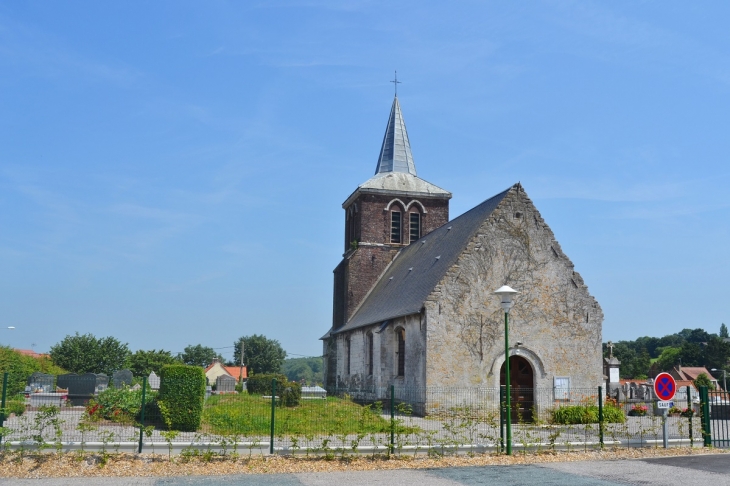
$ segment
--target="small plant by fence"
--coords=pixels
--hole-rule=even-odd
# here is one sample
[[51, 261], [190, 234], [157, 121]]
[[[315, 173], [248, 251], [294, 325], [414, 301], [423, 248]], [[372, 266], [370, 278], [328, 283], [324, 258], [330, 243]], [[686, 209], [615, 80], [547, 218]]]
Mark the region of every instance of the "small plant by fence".
[[[67, 448], [107, 450], [123, 448], [149, 452], [178, 449], [210, 451], [212, 446], [221, 453], [293, 453], [332, 456], [354, 454], [446, 454], [458, 452], [501, 452], [505, 447], [504, 391], [485, 387], [462, 388], [389, 386], [377, 389], [333, 389], [324, 397], [302, 397], [299, 385], [272, 381], [265, 387], [259, 383], [254, 393], [231, 391], [203, 395], [199, 377], [190, 377], [185, 372], [163, 374], [160, 391], [154, 390], [145, 378], [135, 379], [136, 385], [123, 384], [93, 393], [82, 403], [65, 398], [64, 391], [7, 395], [7, 388], [3, 389], [0, 437], [5, 447], [25, 449]], [[606, 447], [658, 447], [662, 440], [662, 417], [651, 402], [604, 400], [601, 389], [574, 389], [556, 396], [554, 389], [513, 389], [513, 450], [522, 451], [560, 448], [585, 450]], [[670, 444], [688, 447], [704, 443], [700, 417], [701, 407], [679, 397], [667, 419]], [[199, 416], [183, 395], [169, 397], [184, 390], [201, 399]], [[190, 419], [173, 422], [169, 417], [186, 417]]]

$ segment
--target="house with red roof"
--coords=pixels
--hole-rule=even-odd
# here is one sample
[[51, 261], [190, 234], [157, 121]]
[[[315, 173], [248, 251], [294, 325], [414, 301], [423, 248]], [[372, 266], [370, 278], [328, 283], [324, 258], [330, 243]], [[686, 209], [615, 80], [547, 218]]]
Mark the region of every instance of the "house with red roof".
[[227, 375], [233, 377], [238, 383], [248, 378], [247, 373], [247, 366], [224, 366], [217, 358], [205, 369], [205, 373], [208, 383], [212, 385], [216, 383], [216, 379], [220, 376]]

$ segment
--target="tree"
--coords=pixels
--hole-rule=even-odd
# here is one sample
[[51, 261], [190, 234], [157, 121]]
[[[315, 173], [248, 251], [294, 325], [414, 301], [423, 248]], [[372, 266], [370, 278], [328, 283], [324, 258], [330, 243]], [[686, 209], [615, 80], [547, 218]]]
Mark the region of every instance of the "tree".
[[697, 344], [709, 341], [711, 335], [702, 329], [698, 328], [693, 330], [687, 328], [677, 333], [688, 342]]
[[682, 366], [699, 366], [703, 365], [703, 354], [702, 349], [699, 344], [692, 342], [686, 342], [682, 345], [680, 354], [681, 362]]
[[661, 371], [669, 371], [678, 364], [681, 356], [681, 348], [677, 347], [670, 347], [672, 346], [663, 348], [659, 357], [656, 363]]
[[728, 358], [730, 358], [730, 343], [726, 342], [721, 338], [717, 337], [712, 337], [708, 343], [704, 350], [704, 364], [709, 368], [715, 368], [720, 369], [727, 366]]
[[179, 364], [180, 360], [173, 356], [170, 351], [162, 350], [152, 350], [146, 351], [142, 350], [138, 350], [131, 355], [129, 359], [128, 366], [135, 376], [148, 376], [153, 370], [158, 376], [163, 365]]
[[280, 373], [282, 368], [283, 363], [287, 355], [277, 340], [269, 339], [262, 335], [254, 335], [248, 336], [243, 336], [234, 343], [234, 362], [240, 363], [241, 353], [241, 343], [243, 342], [245, 347], [244, 352], [244, 364], [247, 365], [250, 373], [264, 374], [267, 373]]
[[711, 380], [706, 373], [700, 373], [694, 381], [694, 385], [698, 390], [700, 386], [705, 386], [709, 388], [710, 389], [714, 389], [714, 385]]
[[286, 359], [282, 367], [282, 371], [287, 377], [291, 381], [299, 382], [303, 380], [307, 383], [323, 383], [323, 357], [309, 357], [307, 358], [294, 358]]
[[728, 329], [726, 325], [723, 322], [720, 327], [720, 331], [719, 336], [721, 338], [730, 338], [730, 334], [728, 333]]
[[80, 336], [78, 332], [74, 335], [67, 335], [62, 341], [51, 347], [50, 354], [53, 363], [73, 373], [103, 373], [110, 376], [116, 371], [124, 368], [130, 355], [127, 343], [122, 343], [113, 337], [97, 338], [89, 333]]
[[212, 348], [203, 346], [199, 344], [197, 345], [190, 345], [184, 348], [183, 352], [178, 354], [178, 359], [185, 364], [189, 365], [205, 367], [212, 363], [216, 359], [223, 361], [222, 356]]

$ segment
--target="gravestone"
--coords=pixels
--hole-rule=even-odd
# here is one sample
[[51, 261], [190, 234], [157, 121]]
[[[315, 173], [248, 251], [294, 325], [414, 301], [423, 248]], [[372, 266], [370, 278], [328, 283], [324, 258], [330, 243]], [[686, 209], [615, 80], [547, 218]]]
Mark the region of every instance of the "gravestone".
[[72, 405], [77, 406], [85, 405], [94, 394], [96, 387], [97, 375], [91, 373], [87, 373], [83, 375], [79, 375], [72, 373], [63, 375], [59, 375], [57, 379], [58, 387], [68, 390], [68, 399]]
[[40, 391], [45, 392], [53, 392], [55, 391], [54, 387], [55, 375], [46, 374], [39, 372], [34, 372], [28, 379], [28, 384], [32, 392]]
[[235, 392], [236, 381], [233, 377], [226, 375], [222, 375], [216, 378], [216, 389], [218, 394], [225, 393], [230, 393]]
[[151, 389], [154, 390], [159, 390], [160, 384], [160, 378], [153, 370], [149, 375], [148, 379], [148, 383]]
[[131, 386], [133, 376], [131, 371], [127, 369], [123, 370], [117, 371], [112, 375], [112, 381], [115, 388], [118, 389], [122, 388], [124, 385]]
[[105, 374], [101, 373], [96, 375], [96, 385], [95, 392], [98, 393], [105, 390], [108, 386], [109, 382], [109, 377]]

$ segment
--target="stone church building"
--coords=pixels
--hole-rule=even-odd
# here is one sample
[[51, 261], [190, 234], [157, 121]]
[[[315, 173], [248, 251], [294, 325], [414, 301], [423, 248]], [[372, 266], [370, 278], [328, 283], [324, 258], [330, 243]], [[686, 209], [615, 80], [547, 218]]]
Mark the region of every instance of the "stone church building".
[[418, 177], [398, 97], [394, 99], [374, 176], [356, 188], [342, 205], [345, 212], [344, 255], [334, 272], [333, 325], [323, 338], [326, 387], [344, 389], [363, 399], [385, 399], [391, 384], [400, 389], [421, 390], [416, 409], [427, 414], [431, 405], [426, 390], [437, 387], [497, 388], [504, 383], [504, 315], [494, 290], [506, 284], [520, 292], [510, 313], [510, 348], [511, 386], [523, 389], [529, 403], [534, 389], [553, 391], [554, 399], [567, 400], [602, 384], [602, 310], [519, 182], [449, 221], [450, 192]]

